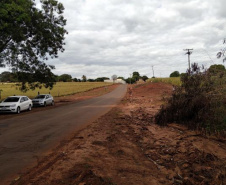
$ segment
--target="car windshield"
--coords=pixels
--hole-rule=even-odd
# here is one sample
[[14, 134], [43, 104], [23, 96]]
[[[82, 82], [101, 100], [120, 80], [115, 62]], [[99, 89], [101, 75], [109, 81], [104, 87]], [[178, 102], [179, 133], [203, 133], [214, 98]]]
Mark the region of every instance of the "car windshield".
[[45, 97], [45, 95], [39, 95], [34, 98], [36, 99], [44, 99]]
[[5, 102], [18, 102], [19, 101], [19, 97], [8, 97], [8, 98], [3, 101]]

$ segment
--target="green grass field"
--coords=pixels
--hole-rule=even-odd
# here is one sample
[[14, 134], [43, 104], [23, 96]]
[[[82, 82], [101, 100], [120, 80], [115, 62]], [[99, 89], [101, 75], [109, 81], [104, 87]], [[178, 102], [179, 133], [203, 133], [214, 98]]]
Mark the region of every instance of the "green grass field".
[[25, 93], [21, 92], [13, 83], [0, 83], [1, 97], [1, 99], [3, 99], [9, 96], [16, 95], [25, 95], [29, 97], [30, 98], [34, 98], [38, 93], [43, 94], [50, 93], [53, 97], [60, 96], [69, 95], [90, 90], [96, 88], [105, 86], [112, 85], [112, 83], [96, 82], [57, 82], [56, 85], [55, 84], [52, 90], [50, 90], [45, 88], [39, 89], [33, 90], [35, 91], [30, 90]]
[[148, 79], [148, 82], [152, 81], [152, 82], [156, 83], [154, 82], [159, 82], [168, 83], [174, 85], [180, 86], [181, 84], [181, 82], [180, 77], [170, 77], [168, 78], [152, 78]]

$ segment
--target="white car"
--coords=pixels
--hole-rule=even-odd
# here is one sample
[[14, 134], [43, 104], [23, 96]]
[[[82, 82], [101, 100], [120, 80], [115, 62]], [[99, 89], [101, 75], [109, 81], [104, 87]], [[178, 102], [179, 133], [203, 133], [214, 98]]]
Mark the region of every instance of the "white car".
[[54, 101], [53, 97], [49, 94], [41, 94], [37, 96], [33, 99], [32, 100], [33, 105], [36, 106], [44, 106], [44, 107], [48, 105], [54, 105]]
[[10, 96], [8, 97], [0, 103], [0, 112], [9, 112], [18, 113], [18, 114], [22, 111], [26, 110], [30, 111], [33, 105], [31, 99], [30, 99], [26, 96]]

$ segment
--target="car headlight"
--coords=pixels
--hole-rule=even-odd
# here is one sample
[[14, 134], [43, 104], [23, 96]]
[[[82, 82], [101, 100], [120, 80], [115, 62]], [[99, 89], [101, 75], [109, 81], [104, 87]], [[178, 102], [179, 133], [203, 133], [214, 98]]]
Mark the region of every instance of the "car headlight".
[[14, 104], [10, 105], [10, 107], [15, 107], [16, 105], [17, 104]]

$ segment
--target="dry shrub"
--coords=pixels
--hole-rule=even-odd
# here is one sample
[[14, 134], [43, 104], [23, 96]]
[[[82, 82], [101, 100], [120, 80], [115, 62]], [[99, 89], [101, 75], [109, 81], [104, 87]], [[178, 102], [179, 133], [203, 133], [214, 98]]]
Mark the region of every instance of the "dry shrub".
[[204, 130], [209, 133], [213, 133], [224, 134], [226, 129], [226, 70], [220, 71], [213, 73], [207, 70], [201, 69], [195, 62], [192, 66], [191, 70], [181, 77], [182, 85], [175, 88], [175, 89], [171, 97], [168, 99], [166, 104], [161, 107], [160, 111], [156, 114], [155, 119], [157, 124], [161, 125], [165, 125], [168, 123], [176, 122], [187, 126], [191, 129], [195, 129]]

